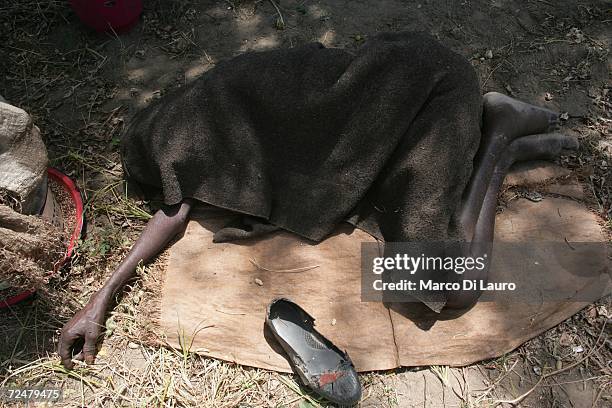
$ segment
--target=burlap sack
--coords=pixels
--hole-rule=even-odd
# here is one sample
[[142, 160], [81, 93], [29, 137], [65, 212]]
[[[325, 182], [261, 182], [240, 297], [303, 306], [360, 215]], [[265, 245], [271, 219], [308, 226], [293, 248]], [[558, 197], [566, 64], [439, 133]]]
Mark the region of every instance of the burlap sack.
[[7, 103], [0, 96], [0, 204], [5, 204], [25, 214], [31, 214], [39, 212], [44, 201], [47, 189], [46, 178], [48, 163], [47, 151], [40, 135], [40, 130], [34, 125], [30, 116], [23, 110]]

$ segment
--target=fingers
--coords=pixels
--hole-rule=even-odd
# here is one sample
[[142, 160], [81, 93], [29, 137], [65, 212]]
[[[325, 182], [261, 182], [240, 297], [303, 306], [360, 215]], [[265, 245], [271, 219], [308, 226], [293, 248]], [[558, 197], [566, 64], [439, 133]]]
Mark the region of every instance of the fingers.
[[86, 334], [82, 348], [77, 354], [73, 356], [72, 353], [78, 351], [74, 349], [79, 347], [79, 342], [82, 338], [80, 335], [76, 334], [63, 333], [60, 339], [58, 350], [58, 354], [60, 355], [62, 365], [67, 369], [72, 369], [74, 366], [73, 360], [84, 361], [88, 364], [92, 364], [95, 362], [95, 358], [97, 351], [97, 346], [98, 334], [93, 332], [89, 334]]
[[84, 361], [88, 364], [92, 364], [94, 363], [97, 350], [97, 343], [98, 337], [97, 333], [88, 333], [85, 337], [85, 342], [83, 346], [82, 353], [83, 353]]
[[74, 344], [79, 337], [76, 335], [70, 334], [67, 332], [62, 332], [59, 343], [58, 353], [60, 356], [62, 365], [69, 370], [73, 368], [72, 355], [72, 349]]

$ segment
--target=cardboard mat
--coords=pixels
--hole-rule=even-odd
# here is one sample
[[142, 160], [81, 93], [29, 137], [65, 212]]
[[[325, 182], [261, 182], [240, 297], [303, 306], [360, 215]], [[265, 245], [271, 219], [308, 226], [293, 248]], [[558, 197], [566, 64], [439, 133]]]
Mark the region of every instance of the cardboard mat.
[[[596, 277], [572, 277], [578, 297], [564, 301], [537, 303], [482, 302], [462, 316], [443, 320], [417, 303], [389, 304], [361, 302], [361, 242], [376, 241], [367, 234], [346, 225], [342, 226], [328, 239], [315, 245], [287, 232], [274, 233], [262, 238], [222, 244], [212, 244], [212, 234], [227, 222], [227, 214], [217, 211], [196, 211], [183, 236], [171, 249], [163, 287], [160, 323], [170, 345], [180, 347], [181, 342], [193, 340], [192, 350], [201, 354], [245, 365], [289, 372], [289, 365], [264, 327], [265, 307], [274, 298], [282, 296], [293, 299], [315, 318], [317, 329], [342, 349], [347, 350], [359, 371], [384, 370], [404, 366], [433, 365], [464, 365], [504, 354], [575, 313], [597, 297], [589, 289], [602, 285]], [[522, 199], [514, 201], [497, 218], [496, 241], [517, 242], [532, 240], [555, 241], [605, 241], [598, 219], [580, 203], [565, 197], [547, 197], [538, 203]], [[490, 271], [498, 276], [511, 273], [510, 267]], [[594, 260], [609, 269], [609, 258]], [[579, 253], [574, 260], [582, 262]]]

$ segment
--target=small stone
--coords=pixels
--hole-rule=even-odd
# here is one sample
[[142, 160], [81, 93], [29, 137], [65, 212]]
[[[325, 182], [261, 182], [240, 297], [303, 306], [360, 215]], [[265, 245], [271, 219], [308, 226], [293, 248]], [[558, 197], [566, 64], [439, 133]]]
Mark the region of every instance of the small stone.
[[559, 343], [560, 345], [565, 347], [569, 346], [572, 342], [572, 338], [568, 333], [564, 333], [560, 336]]
[[261, 279], [257, 278], [254, 279], [255, 284], [257, 284], [259, 286], [263, 286], [263, 281]]
[[612, 315], [610, 314], [609, 313], [606, 307], [607, 306], [601, 305], [596, 308], [598, 316], [603, 316], [607, 318], [608, 319], [612, 318]]
[[594, 306], [590, 306], [586, 311], [584, 314], [585, 319], [591, 324], [594, 324], [597, 317], [597, 311], [595, 307]]
[[129, 348], [132, 349], [136, 349], [140, 346], [139, 345], [133, 342], [129, 342], [128, 345]]
[[572, 351], [575, 353], [582, 353], [584, 350], [582, 346], [574, 346], [573, 348], [572, 346]]
[[331, 325], [334, 326], [335, 326], [337, 321], [336, 321], [335, 317], [333, 320], [332, 318]]
[[494, 58], [493, 57], [493, 53], [492, 50], [487, 50], [485, 53], [485, 58], [490, 59]]
[[585, 37], [583, 33], [578, 28], [574, 27], [572, 27], [566, 36], [572, 40], [576, 43], [580, 44], [581, 43], [585, 40]]
[[548, 93], [545, 93], [544, 97], [546, 101], [551, 101], [553, 99], [553, 95], [551, 93], [547, 92]]
[[535, 366], [534, 365], [533, 370], [536, 375], [541, 375], [541, 368], [537, 366]]
[[543, 200], [543, 198], [541, 194], [537, 192], [530, 192], [525, 195], [525, 198], [533, 202], [539, 202]]
[[560, 119], [566, 121], [569, 119], [569, 114], [568, 112], [564, 112], [559, 115], [559, 117]]

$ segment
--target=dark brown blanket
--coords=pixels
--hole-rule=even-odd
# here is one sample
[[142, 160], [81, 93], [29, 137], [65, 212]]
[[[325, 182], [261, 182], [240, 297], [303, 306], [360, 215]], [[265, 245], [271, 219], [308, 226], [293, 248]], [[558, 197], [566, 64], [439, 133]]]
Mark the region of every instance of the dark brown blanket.
[[261, 218], [274, 225], [315, 241], [323, 240], [341, 221], [348, 221], [381, 239], [389, 241], [458, 239], [461, 235], [456, 221], [460, 199], [472, 170], [472, 163], [480, 138], [481, 97], [476, 76], [469, 63], [425, 34], [411, 33], [379, 34], [366, 42], [354, 55], [344, 50], [326, 48], [318, 43], [287, 49], [245, 54], [219, 64], [192, 83], [162, 98], [137, 114], [122, 140], [122, 155], [127, 175], [151, 193], [157, 190], [167, 205], [175, 204], [188, 197], [210, 204]]

